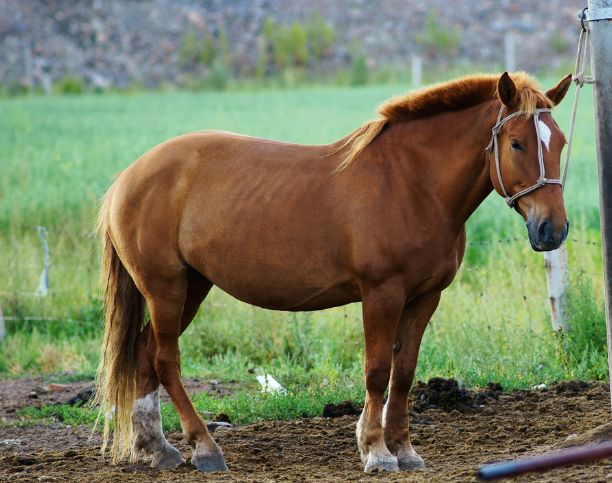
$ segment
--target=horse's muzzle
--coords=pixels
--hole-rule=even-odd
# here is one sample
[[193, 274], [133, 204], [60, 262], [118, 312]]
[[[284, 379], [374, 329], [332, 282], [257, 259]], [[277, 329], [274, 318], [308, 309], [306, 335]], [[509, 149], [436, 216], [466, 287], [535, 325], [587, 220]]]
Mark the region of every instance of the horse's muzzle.
[[567, 237], [569, 230], [569, 222], [567, 221], [561, 229], [556, 228], [554, 224], [549, 219], [538, 220], [528, 219], [527, 224], [527, 229], [530, 243], [533, 250], [538, 252], [556, 250], [563, 242]]

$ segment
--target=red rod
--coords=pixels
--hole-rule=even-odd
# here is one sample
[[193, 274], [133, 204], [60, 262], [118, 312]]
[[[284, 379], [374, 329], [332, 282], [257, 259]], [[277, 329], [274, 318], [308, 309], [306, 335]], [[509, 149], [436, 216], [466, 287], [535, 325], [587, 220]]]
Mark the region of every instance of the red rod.
[[543, 471], [573, 464], [591, 461], [612, 456], [612, 441], [592, 446], [586, 446], [571, 448], [548, 454], [491, 464], [481, 466], [478, 471], [478, 477], [485, 480], [490, 480], [519, 475], [530, 472]]

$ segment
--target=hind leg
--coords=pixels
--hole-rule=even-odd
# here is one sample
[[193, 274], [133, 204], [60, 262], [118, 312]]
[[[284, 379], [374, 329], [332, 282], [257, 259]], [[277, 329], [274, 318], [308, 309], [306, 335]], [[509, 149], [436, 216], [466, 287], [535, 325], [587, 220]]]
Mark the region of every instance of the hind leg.
[[[137, 350], [138, 354], [137, 396], [132, 413], [132, 421], [134, 433], [134, 453], [152, 457], [151, 466], [161, 469], [173, 468], [185, 462], [178, 450], [168, 443], [162, 431], [158, 392], [159, 380], [154, 367], [157, 346], [149, 323], [141, 333]], [[189, 269], [187, 291], [181, 319], [180, 329], [181, 333], [185, 330], [193, 319], [202, 301], [208, 293], [212, 284], [193, 269]]]
[[153, 289], [145, 294], [151, 315], [151, 329], [155, 342], [156, 349], [153, 361], [153, 366], [160, 382], [166, 390], [179, 414], [185, 438], [194, 449], [191, 462], [201, 471], [218, 471], [227, 470], [221, 450], [210, 435], [206, 425], [193, 406], [182, 383], [180, 375], [180, 360], [178, 339], [182, 328], [181, 321], [187, 294], [187, 278], [184, 270], [179, 277], [156, 277], [152, 285]]

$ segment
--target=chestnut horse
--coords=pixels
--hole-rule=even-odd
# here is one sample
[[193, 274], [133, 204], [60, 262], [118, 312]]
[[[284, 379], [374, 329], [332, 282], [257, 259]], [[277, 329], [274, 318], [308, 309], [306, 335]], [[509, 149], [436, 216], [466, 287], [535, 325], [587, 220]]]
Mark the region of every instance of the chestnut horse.
[[[227, 470], [223, 454], [194, 408], [181, 381], [178, 341], [213, 285], [247, 303], [274, 310], [311, 311], [362, 301], [365, 342], [365, 405], [357, 426], [357, 444], [366, 471], [423, 468], [424, 462], [411, 446], [408, 424], [408, 398], [423, 333], [438, 304], [442, 290], [451, 283], [461, 263], [465, 246], [465, 222], [494, 188], [526, 220], [530, 241], [535, 251], [558, 248], [567, 235], [568, 226], [560, 180], [560, 154], [566, 141], [549, 110], [563, 99], [571, 82], [570, 75], [544, 94], [525, 73], [471, 76], [434, 86], [391, 100], [379, 107], [380, 116], [334, 144], [318, 146], [298, 145], [215, 131], [196, 132], [173, 138], [150, 150], [120, 174], [106, 194], [100, 216], [103, 250], [106, 325], [97, 385], [97, 401], [106, 424], [104, 449], [109, 437], [110, 414], [114, 413], [113, 461], [146, 455], [156, 468], [173, 468], [185, 461], [179, 451], [168, 443], [162, 431], [158, 391], [161, 382], [179, 413], [185, 439], [193, 448], [192, 463], [201, 471]], [[383, 409], [384, 395], [389, 385], [388, 399]], [[145, 324], [145, 307], [151, 319]]]

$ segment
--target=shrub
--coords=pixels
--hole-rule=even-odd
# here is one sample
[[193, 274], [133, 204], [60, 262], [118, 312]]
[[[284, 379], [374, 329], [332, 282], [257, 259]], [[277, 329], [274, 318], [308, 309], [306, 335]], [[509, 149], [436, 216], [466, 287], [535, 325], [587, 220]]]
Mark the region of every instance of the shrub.
[[228, 69], [231, 65], [232, 61], [232, 56], [231, 52], [230, 43], [226, 33], [224, 30], [221, 30], [216, 40], [217, 57], [220, 58], [225, 65]]
[[[295, 66], [307, 66], [309, 58], [309, 41], [306, 29], [300, 23], [295, 22], [289, 27], [276, 23], [268, 17], [264, 22], [262, 29], [263, 45], [260, 52], [260, 63], [268, 60], [267, 53], [270, 52], [273, 60], [279, 70], [283, 70]], [[257, 68], [260, 72], [265, 70], [262, 64]]]
[[267, 75], [269, 62], [268, 47], [265, 39], [261, 38], [258, 41], [258, 57], [256, 69], [255, 74], [257, 78], [261, 80]]
[[290, 53], [290, 57], [293, 64], [305, 66], [308, 62], [308, 45], [306, 32], [300, 23], [294, 22], [286, 33], [287, 37], [288, 48]]
[[212, 65], [211, 70], [209, 77], [210, 87], [216, 90], [224, 90], [227, 86], [229, 82], [230, 76], [230, 72], [228, 67], [221, 57], [214, 60]]
[[186, 32], [183, 37], [178, 55], [178, 62], [181, 67], [191, 67], [197, 63], [199, 58], [200, 52], [198, 37], [196, 31], [192, 29]]
[[366, 56], [362, 54], [357, 54], [353, 59], [351, 67], [350, 82], [351, 86], [359, 86], [367, 84], [369, 75], [369, 71]]
[[422, 33], [416, 36], [416, 41], [426, 49], [428, 54], [432, 57], [440, 55], [454, 56], [458, 52], [461, 42], [461, 34], [457, 28], [451, 28], [440, 25], [435, 11], [429, 9], [425, 23], [425, 27]]
[[82, 94], [84, 91], [84, 83], [82, 78], [74, 76], [68, 76], [61, 79], [54, 84], [54, 89], [56, 93], [63, 94]]
[[323, 59], [333, 44], [334, 38], [334, 32], [332, 27], [324, 21], [324, 19], [319, 15], [315, 13], [308, 21], [306, 25], [306, 33], [308, 41], [308, 46], [311, 56], [316, 59]]
[[199, 55], [199, 62], [209, 67], [213, 62], [216, 56], [217, 52], [214, 40], [208, 32], [204, 37], [202, 41], [200, 50]]
[[560, 54], [566, 53], [569, 48], [570, 44], [566, 38], [559, 31], [555, 31], [551, 36], [549, 41], [551, 47], [555, 53]]

